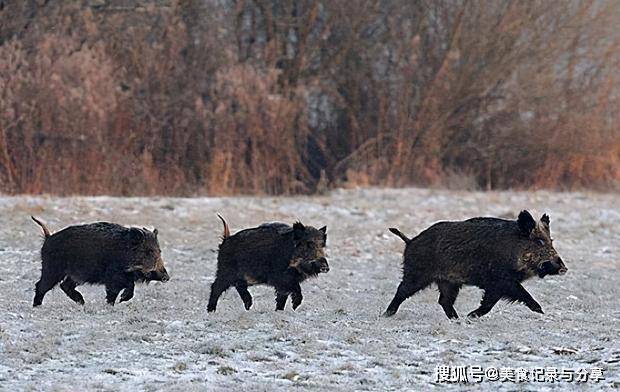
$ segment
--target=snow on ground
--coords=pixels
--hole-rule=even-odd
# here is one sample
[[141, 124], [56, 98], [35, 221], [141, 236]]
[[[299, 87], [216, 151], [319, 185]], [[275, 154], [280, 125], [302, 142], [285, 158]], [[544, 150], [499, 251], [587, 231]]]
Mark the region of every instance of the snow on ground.
[[[468, 365], [506, 367], [604, 368], [606, 380], [584, 385], [588, 389], [620, 388], [620, 195], [585, 193], [475, 193], [416, 189], [386, 190], [340, 190], [323, 197], [145, 198], [75, 197], [0, 197], [0, 390], [240, 390], [404, 390], [455, 389], [459, 386], [435, 383], [437, 365]], [[448, 321], [437, 302], [438, 292], [432, 287], [407, 300], [394, 318], [379, 318], [399, 284], [402, 241], [386, 230], [394, 225], [410, 236], [439, 220], [456, 220], [476, 216], [514, 217], [524, 207], [539, 215], [549, 212], [555, 245], [569, 268], [568, 275], [528, 281], [524, 285], [547, 313], [535, 314], [522, 305], [500, 303], [483, 319]], [[164, 257], [172, 281], [138, 286], [133, 300], [113, 307], [106, 306], [103, 286], [79, 286], [87, 302], [83, 308], [69, 300], [59, 288], [48, 293], [41, 308], [32, 309], [33, 287], [39, 276], [40, 229], [29, 220], [31, 214], [42, 218], [53, 231], [70, 224], [100, 220], [158, 228]], [[220, 300], [216, 314], [206, 313], [206, 302], [216, 266], [216, 252], [222, 230], [216, 212], [224, 214], [233, 231], [273, 220], [292, 222], [298, 219], [317, 227], [327, 224], [330, 273], [303, 284], [304, 302], [297, 311], [276, 312], [273, 291], [266, 287], [251, 287], [255, 307], [246, 312], [235, 290], [228, 291]], [[548, 389], [552, 390], [583, 389], [583, 383], [482, 383], [482, 390]], [[482, 292], [474, 287], [462, 290], [455, 307], [462, 317], [477, 306]]]

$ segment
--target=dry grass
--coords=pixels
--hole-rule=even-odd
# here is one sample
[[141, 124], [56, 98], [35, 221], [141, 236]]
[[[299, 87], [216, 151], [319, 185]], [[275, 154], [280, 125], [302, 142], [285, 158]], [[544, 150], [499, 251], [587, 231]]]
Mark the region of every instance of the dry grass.
[[0, 11], [0, 192], [13, 193], [151, 195], [238, 194], [288, 194], [321, 192], [328, 187], [428, 185], [486, 189], [511, 188], [617, 188], [620, 183], [620, 136], [617, 110], [620, 85], [618, 80], [620, 4], [616, 2], [555, 4], [544, 2], [433, 2], [432, 7], [408, 1], [356, 0], [354, 8], [345, 0], [325, 2], [284, 0], [271, 2], [245, 0], [230, 8], [189, 2], [156, 2], [119, 7], [105, 1], [91, 6], [56, 2], [6, 4]]

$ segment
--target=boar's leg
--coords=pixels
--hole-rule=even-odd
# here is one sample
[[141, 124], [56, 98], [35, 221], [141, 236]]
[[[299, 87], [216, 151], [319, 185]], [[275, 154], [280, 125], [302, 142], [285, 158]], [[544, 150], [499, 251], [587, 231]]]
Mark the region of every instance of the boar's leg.
[[486, 288], [479, 308], [476, 309], [468, 314], [468, 317], [473, 318], [480, 317], [488, 313], [499, 300], [502, 296], [501, 291], [496, 288]]
[[113, 305], [114, 305], [117, 297], [120, 292], [123, 288], [123, 287], [115, 283], [109, 283], [111, 284], [106, 284], [106, 300], [108, 304]]
[[35, 284], [35, 296], [33, 302], [33, 306], [37, 306], [41, 305], [44, 297], [46, 293], [50, 290], [63, 279], [64, 273], [44, 267], [42, 270], [41, 279]]
[[113, 305], [115, 303], [120, 291], [127, 287], [130, 287], [133, 283], [133, 274], [123, 271], [119, 271], [115, 269], [110, 269], [106, 272], [106, 276], [104, 280], [105, 284], [106, 294], [106, 299], [108, 304]]
[[235, 287], [242, 300], [244, 304], [245, 309], [248, 310], [251, 308], [253, 301], [252, 302], [252, 297], [249, 292], [247, 288], [248, 288], [247, 282], [244, 280], [239, 280], [235, 283]]
[[544, 314], [544, 313], [541, 307], [526, 290], [521, 284], [517, 282], [508, 289], [505, 295], [505, 297], [512, 301], [516, 301], [524, 303], [528, 308], [534, 312]]
[[135, 283], [131, 282], [127, 287], [125, 287], [123, 291], [119, 300], [119, 303], [122, 302], [128, 301], [133, 298], [134, 294]]
[[291, 294], [292, 304], [293, 311], [294, 310], [296, 310], [302, 302], [303, 298], [301, 290], [299, 283], [296, 283]]
[[66, 295], [71, 299], [77, 303], [83, 305], [85, 303], [82, 295], [76, 290], [77, 284], [69, 275], [64, 280], [60, 285], [61, 288]]
[[284, 310], [285, 306], [288, 296], [288, 292], [276, 290], [276, 309], [277, 311]]
[[456, 311], [453, 306], [459, 292], [461, 285], [445, 281], [439, 281], [437, 282], [440, 293], [438, 302], [442, 307], [447, 317], [451, 319], [457, 319], [458, 315]]
[[413, 279], [404, 277], [402, 282], [400, 283], [395, 296], [382, 316], [388, 317], [394, 315], [397, 311], [402, 302], [417, 292], [425, 288], [430, 284], [428, 281], [414, 278]]
[[287, 299], [290, 293], [292, 300], [292, 304], [294, 310], [301, 304], [303, 297], [301, 293], [301, 288], [298, 281], [293, 280], [288, 276], [275, 285], [276, 291], [276, 310], [284, 310]]
[[211, 287], [211, 291], [207, 309], [209, 313], [210, 312], [215, 312], [218, 300], [222, 293], [228, 289], [231, 285], [230, 283], [221, 278], [217, 277], [216, 278]]

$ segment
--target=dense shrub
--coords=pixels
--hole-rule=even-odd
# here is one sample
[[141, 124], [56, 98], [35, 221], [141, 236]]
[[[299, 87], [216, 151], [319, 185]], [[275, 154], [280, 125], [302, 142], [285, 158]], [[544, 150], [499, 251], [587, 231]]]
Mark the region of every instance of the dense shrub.
[[434, 185], [492, 188], [608, 188], [620, 185], [620, 131], [618, 126], [620, 15], [619, 2], [478, 1], [440, 0], [430, 2], [363, 0], [112, 1], [101, 0], [78, 2], [0, 2], [0, 191], [7, 193], [104, 194], [135, 195], [167, 194], [176, 195], [251, 193], [283, 194], [309, 193], [325, 186], [378, 185]]

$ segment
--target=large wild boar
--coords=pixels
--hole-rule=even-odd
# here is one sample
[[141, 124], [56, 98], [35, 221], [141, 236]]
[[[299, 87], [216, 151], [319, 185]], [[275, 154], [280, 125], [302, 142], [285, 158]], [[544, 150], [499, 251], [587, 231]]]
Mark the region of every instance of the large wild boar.
[[118, 295], [123, 289], [120, 302], [127, 301], [133, 297], [135, 282], [168, 281], [169, 277], [162, 260], [157, 236], [158, 230], [150, 231], [144, 228], [127, 228], [114, 223], [100, 222], [82, 225], [71, 226], [52, 234], [44, 224], [35, 218], [31, 217], [43, 230], [45, 238], [41, 251], [42, 264], [41, 277], [37, 283], [33, 306], [40, 306], [45, 294], [61, 281], [60, 286], [67, 296], [79, 304], [84, 304], [83, 296], [74, 288], [81, 284], [104, 284], [106, 289], [106, 300], [113, 306]]
[[438, 286], [440, 294], [439, 303], [449, 318], [459, 318], [453, 306], [462, 285], [474, 285], [485, 291], [479, 308], [469, 313], [468, 317], [479, 317], [487, 314], [500, 299], [505, 298], [512, 302], [519, 301], [535, 312], [543, 313], [542, 308], [522, 286], [521, 282], [536, 275], [542, 278], [548, 275], [563, 274], [567, 272], [567, 268], [553, 246], [549, 228], [550, 221], [546, 213], [537, 224], [528, 211], [522, 211], [516, 221], [494, 218], [475, 218], [458, 222], [439, 222], [430, 227], [411, 240], [394, 227], [389, 230], [405, 241], [403, 278], [392, 301], [383, 315], [388, 316], [394, 315], [403, 301], [418, 291], [435, 282]]
[[262, 284], [273, 286], [276, 292], [276, 310], [283, 310], [288, 296], [291, 295], [293, 310], [302, 303], [302, 295], [300, 283], [306, 279], [329, 271], [325, 253], [326, 237], [326, 226], [319, 229], [296, 222], [292, 227], [283, 223], [267, 223], [254, 228], [243, 230], [231, 235], [226, 221], [220, 216], [224, 226], [223, 240], [219, 248], [216, 278], [211, 287], [211, 291], [207, 311], [212, 312], [216, 310], [217, 302], [222, 293], [233, 285], [244, 303], [245, 309], [249, 310], [252, 305], [252, 299], [247, 286]]

